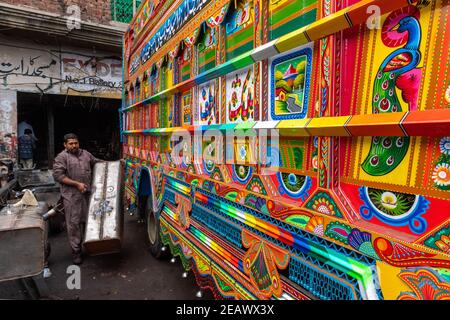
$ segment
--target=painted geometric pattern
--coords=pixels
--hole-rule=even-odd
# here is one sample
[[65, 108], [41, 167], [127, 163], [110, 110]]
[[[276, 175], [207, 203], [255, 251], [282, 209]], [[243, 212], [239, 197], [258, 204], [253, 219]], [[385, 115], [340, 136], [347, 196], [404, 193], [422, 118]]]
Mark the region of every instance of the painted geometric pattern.
[[412, 268], [407, 271], [402, 272], [399, 276], [413, 291], [411, 292], [403, 292], [398, 298], [398, 300], [450, 300], [450, 285], [432, 269], [426, 269]]
[[450, 254], [450, 225], [448, 226], [443, 228], [425, 240], [424, 243], [427, 246], [436, 250], [438, 250], [448, 254]]
[[287, 251], [277, 247], [266, 242], [257, 236], [243, 229], [242, 238], [244, 247], [249, 248], [249, 249], [243, 258], [244, 264], [244, 272], [250, 275], [251, 282], [256, 288], [261, 298], [269, 298], [273, 295], [277, 297], [281, 296], [282, 292], [282, 285], [279, 274], [277, 269], [285, 269], [289, 262], [289, 255]]
[[311, 200], [310, 199], [306, 205], [307, 208], [326, 215], [333, 216], [340, 218], [344, 217], [343, 216], [335, 202], [326, 192], [319, 192], [313, 196]]

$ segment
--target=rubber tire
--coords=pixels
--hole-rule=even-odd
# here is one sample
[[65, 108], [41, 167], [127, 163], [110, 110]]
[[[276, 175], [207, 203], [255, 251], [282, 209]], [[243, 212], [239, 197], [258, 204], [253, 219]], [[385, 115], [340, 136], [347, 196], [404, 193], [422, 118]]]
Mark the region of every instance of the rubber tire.
[[148, 196], [145, 203], [145, 214], [144, 220], [145, 218], [146, 236], [146, 243], [150, 252], [156, 259], [161, 259], [167, 255], [165, 253], [162, 249], [164, 246], [161, 240], [160, 233], [161, 228], [159, 218], [153, 210], [153, 208], [151, 196]]

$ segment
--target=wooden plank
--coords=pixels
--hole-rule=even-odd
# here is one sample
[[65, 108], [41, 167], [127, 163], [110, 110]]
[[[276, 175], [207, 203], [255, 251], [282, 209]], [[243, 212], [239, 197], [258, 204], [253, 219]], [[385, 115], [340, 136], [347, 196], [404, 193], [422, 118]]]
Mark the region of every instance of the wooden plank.
[[54, 122], [54, 118], [53, 107], [51, 104], [47, 104], [46, 108], [47, 120], [48, 136], [47, 143], [48, 149], [47, 147], [48, 159], [48, 167], [52, 169], [55, 156], [55, 137]]

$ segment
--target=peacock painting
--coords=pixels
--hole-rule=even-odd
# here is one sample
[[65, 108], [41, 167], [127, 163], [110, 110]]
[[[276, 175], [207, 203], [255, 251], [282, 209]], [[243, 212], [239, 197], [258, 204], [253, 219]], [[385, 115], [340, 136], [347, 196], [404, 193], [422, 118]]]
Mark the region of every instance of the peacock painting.
[[[405, 45], [401, 48], [397, 49], [386, 57], [379, 68], [374, 82], [372, 104], [372, 112], [376, 114], [380, 113], [401, 112], [403, 111], [397, 94], [396, 87], [402, 91], [402, 99], [407, 102], [410, 110], [417, 108], [417, 93], [420, 82], [421, 70], [416, 68], [421, 59], [421, 54], [419, 49], [421, 37], [421, 30], [419, 22], [417, 18], [413, 16], [407, 16], [402, 18], [396, 26], [390, 30], [399, 33], [407, 32], [408, 37]], [[410, 141], [410, 137], [381, 137], [377, 136], [372, 139], [369, 153], [362, 164], [363, 170], [370, 175], [375, 176], [382, 176], [391, 172], [401, 163], [407, 152], [409, 147]]]

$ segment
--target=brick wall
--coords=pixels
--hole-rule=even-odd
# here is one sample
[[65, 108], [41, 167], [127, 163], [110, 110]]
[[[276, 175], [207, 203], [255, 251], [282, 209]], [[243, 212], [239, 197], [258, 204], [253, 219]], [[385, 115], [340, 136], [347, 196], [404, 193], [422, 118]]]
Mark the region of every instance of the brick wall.
[[109, 25], [111, 19], [110, 0], [0, 0], [1, 2], [13, 5], [31, 8], [56, 14], [63, 16], [67, 16], [67, 8], [72, 5], [78, 5], [81, 10], [81, 17], [82, 21], [90, 22]]

